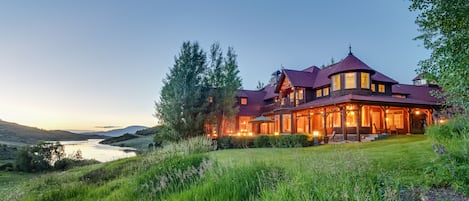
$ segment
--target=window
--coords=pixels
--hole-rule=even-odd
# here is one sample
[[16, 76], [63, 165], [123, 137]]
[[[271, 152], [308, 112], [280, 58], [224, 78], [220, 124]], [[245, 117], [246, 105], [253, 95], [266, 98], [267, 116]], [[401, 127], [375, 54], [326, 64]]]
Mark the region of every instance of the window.
[[332, 113], [332, 121], [333, 127], [341, 127], [341, 112], [336, 112]]
[[376, 87], [375, 84], [372, 83], [371, 86], [371, 91], [374, 92], [376, 91]]
[[341, 83], [340, 74], [336, 74], [338, 75], [335, 75], [331, 77], [332, 79], [332, 90], [335, 91], [340, 90], [341, 88]]
[[321, 89], [317, 89], [316, 92], [316, 97], [321, 97], [322, 95], [322, 90]]
[[400, 129], [404, 128], [404, 119], [403, 112], [401, 111], [392, 111], [387, 114], [386, 122], [387, 120], [387, 127], [390, 128], [393, 126]]
[[291, 92], [289, 95], [290, 103], [293, 103], [294, 101], [294, 92]]
[[303, 89], [299, 89], [297, 92], [297, 100], [303, 100], [304, 96], [304, 91], [303, 93], [304, 90]]
[[211, 95], [208, 99], [209, 104], [210, 103], [213, 103], [213, 97]]
[[356, 115], [357, 117], [356, 111], [348, 111], [346, 117], [346, 126], [349, 127], [356, 127], [357, 125], [357, 120]]
[[276, 133], [280, 132], [280, 115], [275, 115], [274, 118], [274, 132], [278, 132]]
[[247, 101], [248, 101], [246, 97], [242, 97], [241, 100], [241, 105], [247, 105]]
[[362, 108], [361, 115], [362, 115], [361, 119], [362, 123], [361, 126], [365, 127], [369, 127], [370, 125], [370, 110], [369, 106], [363, 106]]
[[385, 85], [383, 84], [379, 84], [378, 87], [378, 92], [383, 93], [385, 93]]
[[286, 114], [282, 115], [282, 132], [286, 132], [287, 133], [291, 132], [291, 115], [289, 114]]
[[252, 119], [250, 117], [244, 116], [240, 116], [239, 119], [239, 132], [244, 134], [251, 131], [251, 123], [248, 122]]
[[329, 88], [327, 87], [323, 89], [323, 96], [328, 96], [329, 94]]
[[350, 72], [352, 73], [345, 73], [345, 89], [352, 89], [357, 87], [356, 82], [356, 73], [354, 72]]
[[368, 73], [362, 72], [361, 75], [361, 88], [368, 89], [370, 88], [370, 82], [369, 84], [370, 80], [370, 74]]

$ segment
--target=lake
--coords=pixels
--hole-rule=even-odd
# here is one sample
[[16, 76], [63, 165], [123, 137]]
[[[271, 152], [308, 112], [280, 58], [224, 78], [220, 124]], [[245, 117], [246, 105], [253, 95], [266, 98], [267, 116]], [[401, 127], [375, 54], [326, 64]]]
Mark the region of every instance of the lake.
[[94, 159], [101, 162], [106, 162], [124, 158], [136, 156], [136, 149], [129, 147], [120, 147], [108, 145], [100, 144], [99, 143], [103, 139], [90, 139], [86, 141], [58, 141], [64, 146], [64, 150], [67, 157], [68, 156], [76, 153], [79, 149], [82, 153], [82, 157], [85, 159]]

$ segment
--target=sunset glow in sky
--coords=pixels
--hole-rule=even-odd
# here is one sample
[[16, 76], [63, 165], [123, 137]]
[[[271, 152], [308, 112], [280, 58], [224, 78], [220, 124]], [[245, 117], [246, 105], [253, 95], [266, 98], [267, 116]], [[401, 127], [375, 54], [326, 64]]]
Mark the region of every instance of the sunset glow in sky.
[[214, 41], [220, 42], [224, 49], [232, 45], [236, 51], [244, 89], [254, 89], [258, 81], [268, 82], [270, 73], [282, 67], [300, 69], [315, 65], [329, 64], [332, 57], [337, 61], [345, 57], [350, 43], [354, 54], [375, 69], [402, 83], [411, 83], [418, 61], [427, 58], [429, 54], [418, 41], [412, 39], [419, 34], [414, 21], [417, 14], [408, 11], [408, 1], [248, 1], [131, 1], [113, 0], [53, 1], [0, 1], [0, 119], [21, 124], [47, 129], [84, 130], [100, 130], [105, 126], [156, 125], [157, 121], [154, 117], [154, 101], [158, 100], [163, 78], [173, 64], [183, 40], [199, 41], [206, 51]]

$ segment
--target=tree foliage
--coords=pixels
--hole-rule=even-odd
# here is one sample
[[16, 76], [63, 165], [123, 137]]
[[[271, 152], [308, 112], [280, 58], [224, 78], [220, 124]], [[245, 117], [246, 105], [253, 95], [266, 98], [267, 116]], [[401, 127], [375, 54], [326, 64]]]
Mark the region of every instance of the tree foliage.
[[236, 101], [235, 97], [237, 90], [241, 85], [241, 80], [238, 75], [239, 71], [237, 66], [236, 55], [233, 48], [229, 48], [225, 58], [218, 43], [213, 44], [210, 50], [210, 62], [207, 62], [207, 58], [206, 54], [199, 46], [197, 42], [184, 42], [182, 46], [181, 51], [175, 59], [175, 63], [163, 81], [163, 87], [160, 94], [160, 100], [155, 103], [156, 107], [156, 113], [155, 115], [163, 126], [160, 134], [165, 135], [165, 139], [176, 140], [201, 135], [205, 133], [205, 123], [214, 123], [221, 129], [221, 123], [224, 118], [233, 117], [237, 111], [235, 107]]
[[206, 97], [206, 91], [204, 88], [204, 84], [207, 74], [206, 54], [199, 46], [198, 42], [184, 42], [181, 48], [181, 51], [175, 59], [175, 63], [163, 81], [163, 86], [160, 95], [160, 101], [156, 103], [156, 116], [160, 121], [161, 124], [166, 125], [166, 135], [173, 140], [179, 140], [185, 137], [197, 136], [203, 134], [204, 129], [205, 111], [205, 107], [207, 104]]
[[49, 143], [41, 142], [36, 145], [23, 147], [18, 151], [16, 159], [16, 166], [19, 171], [33, 172], [43, 171], [47, 170], [52, 169], [52, 164], [57, 161], [60, 161], [65, 155], [63, 145], [56, 143]]
[[419, 30], [422, 34], [415, 38], [423, 41], [425, 48], [432, 51], [430, 58], [420, 62], [418, 72], [426, 73], [428, 79], [436, 81], [445, 91], [438, 95], [446, 97], [446, 105], [463, 109], [466, 114], [469, 112], [469, 1], [465, 0], [455, 0], [451, 1], [435, 0], [413, 0], [409, 10], [420, 12], [416, 20], [417, 25], [421, 28]]
[[216, 126], [216, 130], [218, 134], [222, 134], [224, 123], [232, 121], [238, 111], [236, 107], [236, 99], [237, 91], [241, 86], [241, 79], [238, 74], [239, 74], [238, 66], [236, 60], [237, 56], [232, 47], [229, 47], [225, 58], [223, 57], [223, 53], [218, 43], [214, 43], [211, 47], [210, 53], [210, 69], [209, 78], [207, 83], [207, 87], [210, 88], [210, 95], [209, 117], [208, 122], [212, 123], [212, 125]]

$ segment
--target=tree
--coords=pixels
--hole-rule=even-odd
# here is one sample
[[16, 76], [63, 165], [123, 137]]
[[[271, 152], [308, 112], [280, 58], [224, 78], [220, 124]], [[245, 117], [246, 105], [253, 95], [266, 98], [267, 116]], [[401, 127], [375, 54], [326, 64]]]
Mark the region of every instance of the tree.
[[63, 146], [59, 143], [49, 143], [41, 142], [36, 145], [28, 146], [21, 148], [17, 154], [16, 161], [17, 170], [31, 172], [43, 171], [52, 169], [51, 163], [52, 165], [57, 161], [61, 160], [65, 155]]
[[259, 81], [258, 82], [256, 88], [260, 90], [261, 89], [265, 87], [265, 84], [263, 82]]
[[413, 0], [410, 9], [412, 11], [420, 11], [415, 23], [420, 27], [419, 31], [423, 34], [415, 38], [423, 41], [424, 47], [432, 51], [430, 58], [420, 62], [418, 72], [427, 74], [427, 79], [435, 81], [442, 87], [444, 92], [439, 93], [438, 95], [446, 98], [445, 105], [462, 109], [467, 116], [469, 109], [469, 13], [469, 1], [465, 0], [441, 1], [443, 0]]
[[207, 87], [210, 88], [210, 101], [209, 111], [210, 117], [208, 120], [212, 125], [216, 126], [216, 133], [223, 136], [222, 130], [223, 131], [224, 122], [230, 122], [239, 110], [236, 107], [236, 97], [238, 89], [241, 87], [241, 79], [238, 74], [239, 74], [238, 66], [236, 60], [237, 56], [232, 47], [229, 47], [225, 59], [221, 49], [219, 43], [214, 43], [211, 47], [211, 57], [210, 74]]
[[191, 137], [204, 134], [204, 122], [206, 118], [206, 108], [208, 103], [207, 98], [207, 91], [204, 85], [207, 75], [206, 55], [197, 42], [184, 42], [181, 48], [181, 51], [175, 59], [175, 63], [163, 81], [163, 86], [160, 95], [160, 100], [155, 103], [156, 112], [155, 116], [159, 119], [160, 123], [165, 126], [165, 135], [173, 140], [179, 140], [183, 138]]

